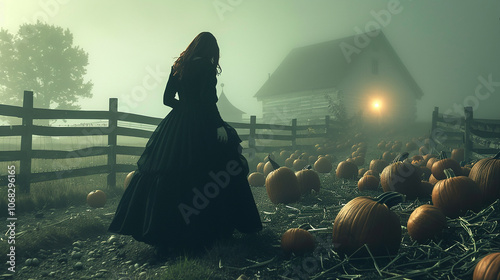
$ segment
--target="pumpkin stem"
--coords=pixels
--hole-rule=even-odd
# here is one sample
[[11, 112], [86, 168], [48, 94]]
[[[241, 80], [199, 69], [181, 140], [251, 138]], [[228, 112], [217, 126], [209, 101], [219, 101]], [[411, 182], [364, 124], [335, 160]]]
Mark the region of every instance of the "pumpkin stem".
[[397, 163], [395, 162], [403, 161], [408, 158], [409, 154], [408, 152], [404, 152], [404, 153], [397, 154], [399, 155], [395, 157], [392, 163]]
[[271, 164], [275, 170], [281, 167], [280, 166], [280, 165], [271, 158], [271, 153], [270, 155], [269, 153], [268, 158], [271, 163]]
[[398, 192], [384, 192], [384, 193], [375, 198], [375, 201], [382, 204], [385, 204], [389, 209], [394, 206], [405, 201], [405, 195], [402, 194]]
[[308, 164], [309, 165], [307, 165], [302, 169], [304, 170], [308, 170], [312, 169], [312, 166]]
[[453, 169], [449, 168], [444, 170], [443, 171], [447, 178], [451, 178], [456, 177], [455, 173], [454, 173]]
[[500, 152], [499, 152], [492, 158], [495, 159], [500, 159]]

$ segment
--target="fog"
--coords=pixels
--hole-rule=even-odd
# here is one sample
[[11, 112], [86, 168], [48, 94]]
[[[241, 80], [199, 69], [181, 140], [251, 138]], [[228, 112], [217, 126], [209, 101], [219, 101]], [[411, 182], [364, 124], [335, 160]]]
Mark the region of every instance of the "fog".
[[[218, 78], [218, 93], [223, 82], [224, 92], [234, 105], [249, 115], [262, 115], [262, 105], [253, 97], [292, 49], [354, 35], [377, 22], [376, 15], [394, 4], [399, 10], [381, 23], [383, 32], [423, 92], [423, 97], [417, 101], [417, 120], [429, 121], [434, 106], [439, 106], [441, 112], [461, 111], [464, 105], [474, 107], [475, 118], [500, 118], [498, 107], [500, 103], [500, 0], [475, 1], [463, 0], [432, 1], [344, 0], [340, 1], [322, 0], [308, 1], [286, 0], [273, 1], [253, 0], [166, 1], [156, 0], [137, 1], [95, 0], [34, 0], [12, 1], [0, 1], [0, 25], [14, 34], [20, 25], [41, 19], [50, 24], [67, 28], [73, 33], [75, 43], [90, 55], [86, 78], [94, 83], [93, 98], [80, 101], [83, 110], [107, 110], [109, 97], [119, 97], [119, 110], [159, 117], [165, 116], [170, 109], [162, 104], [161, 100], [169, 69], [174, 60], [200, 31], [211, 31], [216, 37], [220, 45], [222, 74]], [[134, 95], [138, 87], [147, 88], [141, 97]], [[479, 86], [482, 93], [478, 96], [476, 92]]]

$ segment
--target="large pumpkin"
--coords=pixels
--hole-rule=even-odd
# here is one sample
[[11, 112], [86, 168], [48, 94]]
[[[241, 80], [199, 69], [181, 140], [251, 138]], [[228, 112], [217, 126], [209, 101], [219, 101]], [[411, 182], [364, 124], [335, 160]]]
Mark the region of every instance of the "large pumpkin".
[[106, 203], [107, 198], [105, 193], [101, 190], [93, 190], [95, 191], [91, 191], [87, 196], [87, 201], [88, 205], [94, 208], [98, 208], [103, 207]]
[[445, 172], [447, 178], [439, 181], [435, 184], [432, 193], [432, 201], [434, 205], [442, 210], [445, 215], [451, 218], [455, 218], [463, 214], [468, 210], [472, 210], [476, 211], [479, 210], [481, 203], [481, 192], [476, 182], [468, 177], [462, 176], [455, 176], [455, 175], [452, 169], [446, 169]]
[[407, 225], [407, 229], [410, 236], [415, 240], [421, 243], [426, 241], [439, 233], [445, 228], [446, 224], [446, 217], [442, 211], [438, 207], [431, 205], [425, 204], [418, 207], [413, 211], [408, 220]]
[[319, 192], [321, 183], [320, 184], [320, 179], [318, 173], [315, 171], [311, 169], [306, 168], [295, 172], [299, 185], [299, 187], [301, 194], [307, 194], [311, 192], [311, 190], [314, 190], [315, 192]]
[[298, 180], [294, 172], [290, 168], [286, 167], [281, 167], [268, 174], [266, 178], [265, 184], [267, 193], [272, 203], [276, 204], [281, 203], [291, 203], [295, 202], [299, 200], [301, 196]]
[[473, 165], [468, 176], [477, 183], [482, 193], [481, 195], [483, 203], [489, 204], [499, 198], [500, 198], [500, 151], [492, 158], [481, 159]]
[[301, 228], [291, 228], [286, 231], [282, 236], [281, 241], [281, 247], [283, 251], [287, 254], [292, 254], [290, 253], [298, 254], [302, 254], [314, 251], [315, 247], [315, 240], [313, 235], [308, 231]]
[[410, 200], [422, 195], [421, 184], [420, 185], [422, 170], [408, 162], [400, 161], [407, 158], [408, 153], [406, 152], [393, 159], [395, 161], [383, 169], [380, 178], [380, 184], [385, 192], [394, 191], [406, 195]]
[[500, 279], [500, 252], [494, 252], [496, 253], [491, 253], [482, 258], [476, 265], [474, 271], [473, 276], [473, 280], [496, 280]]
[[358, 168], [356, 164], [352, 162], [350, 162], [346, 160], [347, 161], [341, 161], [338, 165], [336, 171], [336, 176], [337, 178], [346, 179], [353, 179], [357, 177], [358, 173]]
[[317, 172], [322, 173], [329, 173], [332, 169], [332, 162], [326, 157], [319, 157], [314, 163], [314, 168]]
[[447, 178], [447, 177], [444, 172], [445, 169], [447, 169], [451, 168], [456, 175], [461, 175], [461, 167], [459, 162], [451, 158], [447, 158], [446, 153], [442, 152], [441, 152], [440, 156], [439, 156], [437, 161], [432, 164], [431, 170], [432, 174], [436, 179], [441, 180]]
[[402, 235], [401, 230], [400, 219], [395, 213], [390, 210], [391, 207], [402, 201], [403, 197], [401, 194], [395, 192], [383, 193], [383, 194], [376, 198], [364, 196], [357, 197], [348, 202], [339, 212], [336, 217], [333, 226], [332, 242], [336, 251], [348, 255], [354, 254], [358, 256], [368, 255], [366, 250], [360, 248], [366, 244], [374, 256], [396, 255], [399, 249]]

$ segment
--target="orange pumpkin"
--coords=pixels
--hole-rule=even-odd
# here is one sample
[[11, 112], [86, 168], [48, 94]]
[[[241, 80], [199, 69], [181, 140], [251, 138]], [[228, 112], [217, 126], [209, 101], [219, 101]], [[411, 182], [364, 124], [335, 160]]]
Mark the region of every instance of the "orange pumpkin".
[[319, 192], [321, 183], [320, 184], [320, 179], [317, 172], [313, 170], [309, 169], [304, 169], [297, 171], [295, 174], [297, 178], [299, 185], [299, 187], [301, 194], [307, 194], [311, 192], [311, 190], [313, 190], [317, 192]]
[[372, 175], [367, 175], [360, 178], [357, 185], [359, 190], [361, 191], [368, 190], [377, 190], [379, 186], [380, 180], [380, 179]]
[[445, 215], [451, 218], [455, 218], [463, 214], [468, 210], [478, 211], [481, 204], [481, 192], [477, 183], [468, 177], [462, 176], [455, 176], [455, 175], [452, 169], [446, 169], [444, 172], [448, 178], [438, 181], [434, 186], [432, 196], [433, 205], [441, 209]]
[[327, 173], [331, 172], [332, 168], [332, 162], [326, 157], [319, 157], [314, 163], [314, 168], [317, 172], [322, 173]]
[[406, 159], [409, 153], [405, 152], [394, 159], [394, 162], [389, 165], [385, 167], [381, 174], [380, 179], [380, 183], [382, 187], [385, 192], [394, 191], [398, 192], [405, 195], [411, 199], [418, 197], [422, 194], [421, 188], [421, 172], [420, 168], [416, 167], [410, 163], [401, 161], [402, 160]]
[[282, 236], [281, 241], [281, 247], [283, 251], [287, 254], [293, 253], [298, 255], [314, 251], [315, 247], [315, 239], [313, 235], [309, 232], [301, 228], [291, 228], [286, 231]]
[[413, 211], [408, 220], [407, 225], [407, 229], [410, 236], [415, 240], [421, 243], [424, 242], [438, 234], [446, 227], [446, 217], [442, 211], [438, 207], [431, 205], [425, 204], [418, 207]]
[[352, 162], [346, 160], [339, 163], [336, 170], [336, 176], [337, 178], [348, 179], [353, 179], [357, 177], [358, 173], [358, 168], [356, 164]]
[[475, 163], [472, 167], [470, 171], [469, 177], [476, 182], [481, 190], [482, 194], [482, 199], [483, 203], [487, 204], [491, 203], [500, 197], [500, 151], [492, 158], [488, 158], [482, 159]]
[[294, 172], [290, 168], [286, 167], [281, 167], [268, 174], [265, 184], [267, 193], [272, 203], [276, 204], [281, 203], [291, 203], [296, 202], [300, 199], [301, 195], [298, 180]]
[[250, 186], [264, 186], [265, 184], [265, 177], [263, 173], [259, 172], [252, 172], [248, 177], [248, 181]]
[[87, 203], [90, 207], [97, 208], [103, 207], [106, 203], [107, 198], [105, 193], [101, 190], [93, 190], [95, 191], [91, 191], [87, 196]]
[[373, 256], [382, 256], [393, 255], [397, 253], [399, 249], [402, 235], [399, 217], [395, 213], [390, 210], [391, 207], [402, 201], [402, 195], [394, 192], [385, 193], [376, 198], [364, 196], [357, 197], [348, 202], [339, 212], [336, 217], [333, 226], [332, 242], [335, 250], [346, 255], [351, 255], [357, 251], [356, 256], [364, 256], [368, 255], [366, 250], [357, 250], [366, 244]]
[[494, 252], [496, 253], [491, 253], [482, 258], [476, 265], [474, 271], [473, 276], [473, 280], [496, 280], [500, 279], [500, 252]]
[[444, 172], [445, 169], [449, 169], [450, 168], [453, 170], [454, 174], [459, 175], [461, 174], [461, 168], [460, 164], [456, 160], [449, 158], [447, 158], [445, 153], [443, 152], [442, 151], [439, 157], [439, 160], [435, 162], [432, 165], [431, 171], [435, 178], [439, 180], [445, 179], [447, 177]]

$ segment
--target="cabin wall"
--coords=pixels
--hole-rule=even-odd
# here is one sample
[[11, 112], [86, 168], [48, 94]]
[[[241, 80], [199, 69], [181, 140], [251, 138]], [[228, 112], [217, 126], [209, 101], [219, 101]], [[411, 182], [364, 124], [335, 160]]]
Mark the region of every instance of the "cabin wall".
[[336, 90], [332, 88], [333, 89], [325, 89], [301, 91], [289, 93], [284, 95], [272, 96], [262, 100], [263, 108], [263, 121], [267, 123], [276, 124], [284, 124], [289, 125], [292, 119], [296, 118], [299, 125], [314, 124], [324, 123], [325, 116], [330, 114], [328, 110], [328, 100], [325, 95], [329, 95], [336, 99], [337, 95]]

